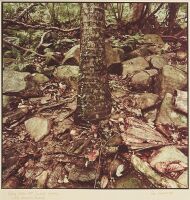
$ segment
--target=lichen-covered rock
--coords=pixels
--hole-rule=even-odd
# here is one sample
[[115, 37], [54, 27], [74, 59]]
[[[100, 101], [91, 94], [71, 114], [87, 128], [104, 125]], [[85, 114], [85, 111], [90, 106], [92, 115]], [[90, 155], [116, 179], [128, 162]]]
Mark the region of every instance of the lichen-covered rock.
[[59, 67], [55, 69], [54, 74], [53, 72], [54, 77], [62, 79], [69, 78], [77, 79], [79, 75], [79, 66], [69, 65], [62, 65], [64, 66], [59, 66]]
[[163, 40], [162, 39], [159, 35], [155, 34], [145, 34], [143, 38], [145, 43], [150, 43], [163, 46], [164, 44]]
[[45, 83], [49, 81], [49, 78], [48, 77], [44, 75], [39, 73], [36, 73], [32, 75], [33, 77], [33, 81], [37, 83], [37, 84], [41, 84]]
[[88, 182], [93, 181], [97, 178], [99, 177], [99, 172], [95, 169], [89, 169], [74, 167], [74, 169], [73, 167], [69, 173], [69, 175], [68, 179], [75, 182], [79, 181], [84, 182]]
[[69, 65], [79, 65], [80, 59], [80, 45], [77, 45], [73, 47], [67, 52], [66, 52], [64, 56], [65, 56], [62, 62], [62, 64]]
[[25, 122], [25, 126], [28, 133], [30, 134], [31, 138], [33, 138], [36, 142], [40, 140], [45, 136], [48, 134], [49, 134], [51, 126], [51, 122], [47, 119], [39, 117], [35, 117], [31, 118], [26, 121]]
[[184, 115], [176, 111], [175, 110], [173, 104], [173, 98], [172, 94], [168, 93], [167, 93], [164, 98], [159, 111], [158, 116], [157, 114], [156, 125], [164, 124], [162, 125], [174, 125], [178, 127], [187, 127], [187, 117]]
[[135, 58], [122, 62], [123, 68], [123, 75], [127, 75], [132, 74], [135, 72], [139, 71], [144, 70], [149, 67], [149, 63], [142, 57], [138, 57], [136, 58]]
[[31, 74], [27, 72], [20, 72], [9, 70], [4, 70], [3, 73], [3, 93], [18, 93], [23, 91], [27, 89], [27, 80], [26, 80], [28, 76], [31, 76]]
[[170, 93], [172, 94], [176, 89], [183, 90], [186, 86], [187, 88], [187, 74], [180, 70], [175, 68], [174, 67], [169, 65], [165, 65], [163, 68], [161, 73], [159, 77], [159, 81], [157, 82], [157, 86], [155, 90], [157, 94], [158, 92], [162, 98], [163, 97], [164, 97], [166, 93]]
[[151, 63], [153, 67], [157, 69], [161, 69], [166, 65], [168, 64], [167, 60], [162, 57], [163, 56], [156, 55], [151, 58]]

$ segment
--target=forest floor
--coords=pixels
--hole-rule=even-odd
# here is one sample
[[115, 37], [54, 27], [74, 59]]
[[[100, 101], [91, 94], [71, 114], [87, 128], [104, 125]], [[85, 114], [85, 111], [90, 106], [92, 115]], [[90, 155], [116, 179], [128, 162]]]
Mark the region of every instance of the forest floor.
[[102, 121], [98, 124], [92, 124], [88, 127], [79, 126], [74, 123], [73, 116], [77, 105], [77, 101], [78, 52], [77, 40], [73, 42], [68, 40], [68, 44], [72, 43], [72, 48], [67, 49], [62, 63], [56, 67], [48, 67], [38, 70], [39, 65], [43, 65], [43, 61], [36, 60], [37, 64], [28, 66], [22, 71], [7, 69], [3, 71], [3, 103], [2, 182], [2, 188], [187, 188], [188, 160], [187, 94], [187, 51], [180, 43], [172, 42], [166, 43], [157, 35], [151, 35], [147, 34], [142, 43], [137, 44], [132, 50], [123, 44], [126, 38], [119, 40], [110, 40], [110, 45], [106, 46], [109, 76], [109, 80], [112, 97], [112, 112], [110, 118]]

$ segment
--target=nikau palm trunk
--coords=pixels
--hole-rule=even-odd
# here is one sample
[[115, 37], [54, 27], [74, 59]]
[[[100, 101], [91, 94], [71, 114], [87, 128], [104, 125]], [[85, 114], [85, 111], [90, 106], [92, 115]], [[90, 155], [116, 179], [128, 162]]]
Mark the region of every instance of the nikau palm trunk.
[[105, 40], [104, 36], [105, 26], [105, 22], [104, 3], [82, 3], [81, 12], [81, 34], [80, 49], [80, 74], [78, 86], [78, 90], [77, 109], [75, 115], [75, 122], [93, 123], [105, 119], [110, 115], [111, 111], [111, 95], [110, 95], [106, 64], [105, 61]]

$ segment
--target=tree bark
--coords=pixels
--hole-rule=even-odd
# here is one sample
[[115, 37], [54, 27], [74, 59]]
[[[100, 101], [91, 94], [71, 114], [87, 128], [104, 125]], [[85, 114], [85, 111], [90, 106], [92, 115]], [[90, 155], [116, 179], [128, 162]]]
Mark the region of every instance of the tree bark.
[[109, 89], [108, 77], [107, 73], [107, 69], [105, 61], [105, 40], [104, 36], [105, 28], [105, 18], [104, 3], [82, 3], [81, 8], [81, 25], [80, 56], [80, 76], [79, 78], [78, 89], [77, 108], [75, 114], [75, 122], [80, 124], [81, 123], [94, 123], [106, 118], [110, 115], [111, 111], [111, 97]]

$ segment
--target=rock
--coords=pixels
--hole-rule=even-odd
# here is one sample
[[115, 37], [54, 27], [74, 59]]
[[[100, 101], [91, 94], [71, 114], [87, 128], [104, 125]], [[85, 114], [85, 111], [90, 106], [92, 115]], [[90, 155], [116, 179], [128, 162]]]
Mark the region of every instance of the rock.
[[178, 61], [182, 61], [187, 59], [187, 52], [181, 51], [177, 51], [176, 56], [176, 57]]
[[179, 150], [176, 147], [172, 146], [167, 146], [162, 148], [161, 148], [152, 155], [150, 159], [150, 165], [154, 168], [156, 168], [159, 172], [163, 173], [167, 172], [167, 169], [172, 171], [172, 168], [173, 168], [174, 171], [174, 167], [171, 168], [169, 165], [172, 165], [173, 163], [177, 164], [177, 162], [182, 163], [185, 168], [185, 166], [187, 167], [188, 160], [186, 156]]
[[188, 68], [187, 64], [183, 65], [176, 65], [175, 67], [180, 70], [181, 70], [186, 73], [188, 72]]
[[36, 176], [37, 184], [37, 188], [45, 188], [47, 179], [48, 177], [48, 171], [43, 171], [37, 178]]
[[123, 75], [127, 75], [132, 74], [135, 72], [143, 70], [149, 67], [149, 63], [142, 57], [139, 57], [135, 58], [122, 62], [123, 68]]
[[159, 77], [159, 81], [157, 83], [156, 93], [159, 93], [162, 98], [164, 97], [166, 93], [170, 93], [172, 94], [176, 89], [183, 90], [186, 86], [187, 88], [187, 74], [169, 65], [165, 65], [163, 68], [161, 73]]
[[129, 149], [144, 149], [152, 147], [156, 144], [164, 144], [168, 143], [167, 139], [164, 136], [154, 129], [149, 125], [141, 120], [139, 120], [133, 117], [127, 117], [126, 119], [125, 132], [121, 133], [122, 138]]
[[130, 59], [128, 58], [142, 57], [148, 56], [150, 54], [150, 50], [149, 52], [147, 45], [143, 45], [139, 48], [134, 50], [126, 55], [126, 58]]
[[146, 162], [137, 156], [136, 155], [132, 155], [131, 158], [131, 162], [134, 167], [137, 171], [141, 173], [145, 176], [147, 177], [147, 178], [155, 187], [160, 188], [184, 188], [184, 186], [183, 186], [177, 182], [173, 180], [166, 177], [162, 176], [154, 171], [147, 162]]
[[122, 139], [120, 135], [115, 135], [114, 137], [110, 138], [107, 144], [107, 146], [116, 146], [121, 145], [123, 140]]
[[185, 171], [179, 176], [177, 180], [180, 184], [184, 185], [185, 188], [188, 188], [188, 171], [187, 170]]
[[34, 117], [32, 118], [31, 118], [26, 121], [25, 120], [25, 125], [27, 132], [29, 132], [30, 135], [36, 142], [40, 140], [50, 132], [51, 125], [50, 121], [44, 118], [38, 117]]
[[150, 43], [163, 46], [164, 44], [163, 40], [162, 39], [159, 35], [155, 34], [145, 34], [143, 38], [144, 39], [144, 43]]
[[75, 167], [71, 169], [69, 173], [68, 179], [75, 182], [79, 181], [84, 182], [88, 182], [93, 181], [97, 178], [99, 177], [99, 172], [96, 171], [96, 169], [91, 169], [81, 168]]
[[164, 66], [168, 64], [168, 63], [162, 56], [156, 55], [152, 57], [150, 63], [151, 61], [152, 66], [157, 69], [162, 69], [163, 67]]
[[111, 44], [108, 42], [106, 42], [105, 45], [106, 61], [106, 63], [107, 67], [112, 66], [110, 65], [121, 63], [123, 61], [124, 55], [124, 51], [122, 49], [118, 48], [112, 48]]
[[34, 73], [36, 74], [32, 74], [33, 78], [33, 81], [37, 83], [37, 84], [41, 84], [45, 83], [49, 81], [49, 78], [44, 75], [39, 73]]
[[127, 188], [147, 188], [144, 183], [142, 183], [140, 179], [139, 178], [139, 177], [129, 174], [129, 175], [121, 177], [122, 178], [117, 179], [114, 185], [114, 188], [122, 189]]
[[59, 67], [55, 69], [54, 74], [53, 72], [54, 77], [62, 79], [77, 79], [79, 75], [79, 66], [65, 65], [63, 66], [59, 66]]
[[180, 128], [181, 127], [187, 127], [187, 117], [184, 115], [175, 111], [174, 109], [173, 102], [173, 96], [169, 93], [167, 93], [164, 98], [159, 111], [158, 116], [157, 114], [156, 125], [164, 124], [162, 125], [172, 125], [176, 126]]
[[52, 173], [50, 175], [48, 180], [47, 181], [47, 187], [50, 188], [57, 188], [63, 181], [65, 177], [66, 173], [65, 169], [63, 168], [62, 164], [58, 163], [60, 164], [57, 164], [55, 168], [54, 168]]
[[20, 72], [9, 70], [4, 70], [3, 73], [3, 93], [18, 93], [23, 91], [27, 89], [28, 84], [26, 78], [27, 80], [27, 77], [31, 76], [31, 74], [27, 72]]
[[62, 64], [69, 65], [79, 65], [80, 59], [80, 45], [75, 45], [77, 46], [72, 47], [69, 51], [64, 54], [65, 57], [64, 58], [62, 62]]
[[176, 90], [175, 94], [174, 95], [174, 105], [176, 109], [177, 110], [186, 114], [188, 113], [188, 95], [187, 91]]
[[6, 110], [10, 108], [10, 101], [11, 97], [9, 96], [3, 95], [3, 110]]
[[151, 110], [147, 112], [144, 113], [144, 117], [146, 118], [147, 122], [154, 122], [156, 119], [157, 113], [157, 109], [152, 109], [154, 110]]
[[[153, 81], [156, 76], [158, 75], [158, 71], [153, 69], [151, 70], [147, 70], [141, 71], [133, 75], [133, 77], [131, 79], [131, 84], [132, 88], [133, 88], [140, 91], [144, 90], [148, 90], [150, 89], [151, 91], [152, 87]], [[151, 85], [151, 89], [150, 87]]]
[[[107, 67], [108, 67], [113, 64], [120, 63], [122, 62], [124, 55], [124, 51], [122, 49], [118, 48], [112, 48], [110, 42], [106, 41], [105, 45], [106, 61]], [[80, 59], [80, 45], [75, 45], [77, 46], [72, 47], [69, 51], [65, 53], [65, 58], [63, 60], [62, 64], [67, 65], [79, 65]]]
[[138, 94], [134, 95], [134, 102], [136, 103], [135, 106], [137, 108], [138, 108], [142, 110], [155, 106], [159, 99], [159, 96], [155, 94], [151, 93], [140, 93], [142, 94]]

